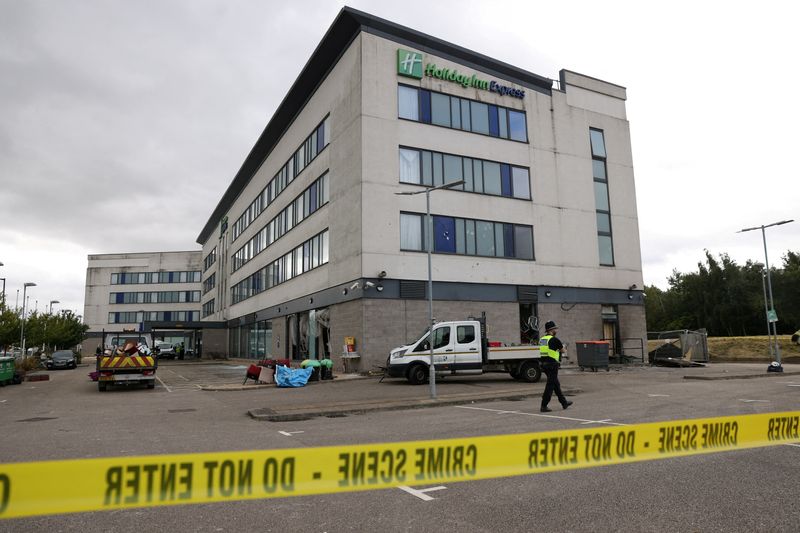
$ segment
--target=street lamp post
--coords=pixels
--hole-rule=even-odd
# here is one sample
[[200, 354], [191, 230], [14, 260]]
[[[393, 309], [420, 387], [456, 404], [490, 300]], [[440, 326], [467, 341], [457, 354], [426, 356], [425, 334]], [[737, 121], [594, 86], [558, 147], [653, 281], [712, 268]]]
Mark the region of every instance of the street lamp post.
[[[2, 303], [5, 308], [6, 302], [6, 298], [5, 293], [6, 293], [5, 289], [6, 283], [6, 278], [4, 277], [5, 278], [0, 278], [3, 282], [2, 295]], [[0, 267], [4, 266], [4, 263], [0, 261]]]
[[430, 353], [429, 376], [430, 391], [431, 399], [436, 399], [436, 385], [434, 359], [434, 345], [433, 330], [434, 322], [433, 313], [432, 270], [433, 228], [432, 218], [430, 212], [430, 193], [436, 190], [450, 188], [465, 184], [464, 180], [448, 183], [434, 187], [427, 187], [423, 190], [408, 192], [399, 192], [394, 194], [399, 195], [407, 195], [426, 194], [426, 218], [428, 281], [429, 325], [429, 339]]
[[57, 300], [51, 300], [49, 303], [49, 314], [51, 314], [52, 316], [53, 304], [61, 303]]
[[769, 345], [770, 357], [774, 359], [774, 351], [772, 342], [771, 329], [771, 324], [769, 318], [769, 301], [767, 297], [766, 278], [766, 271], [762, 269], [762, 285], [765, 307], [765, 314], [767, 325], [768, 337], [770, 340]]
[[[771, 326], [771, 333], [774, 337], [774, 358], [778, 367], [782, 372], [780, 351], [778, 341], [776, 324], [778, 319], [775, 311], [770, 271], [766, 241], [766, 237], [765, 228], [786, 224], [795, 221], [792, 219], [754, 227], [746, 228], [739, 230], [739, 233], [760, 229], [762, 233], [762, 238], [765, 255], [765, 265], [769, 298], [769, 310], [767, 310], [767, 319]], [[770, 345], [772, 342], [772, 338], [770, 338]]]
[[36, 286], [36, 283], [30, 282], [25, 282], [23, 286], [23, 307], [21, 327], [21, 338], [20, 343], [21, 345], [23, 358], [27, 357], [26, 356], [24, 330], [26, 314], [26, 291], [29, 286]]

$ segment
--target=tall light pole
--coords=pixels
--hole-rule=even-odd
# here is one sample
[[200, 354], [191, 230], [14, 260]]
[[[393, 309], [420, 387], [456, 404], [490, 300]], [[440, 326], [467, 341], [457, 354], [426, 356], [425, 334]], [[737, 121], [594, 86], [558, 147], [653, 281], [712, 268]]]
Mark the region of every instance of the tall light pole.
[[26, 307], [26, 292], [27, 288], [32, 286], [36, 286], [36, 283], [30, 282], [25, 282], [23, 286], [23, 307], [21, 327], [21, 340], [20, 340], [22, 351], [23, 358], [26, 357], [24, 332]]
[[[6, 293], [5, 289], [6, 283], [6, 278], [5, 277], [1, 278], [3, 282], [2, 295], [2, 303], [5, 308], [6, 302], [6, 298], [5, 293]], [[0, 267], [4, 266], [4, 262], [0, 262]]]
[[[767, 319], [772, 327], [772, 334], [774, 337], [774, 352], [775, 362], [777, 362], [779, 368], [781, 364], [781, 359], [778, 341], [776, 323], [778, 319], [774, 307], [773, 290], [772, 292], [771, 278], [766, 241], [766, 237], [765, 228], [786, 224], [795, 221], [791, 219], [764, 225], [741, 229], [739, 233], [760, 229], [762, 233], [762, 237], [765, 255], [765, 265], [769, 298], [769, 310], [767, 310]], [[769, 342], [772, 343], [772, 338]]]
[[53, 304], [61, 303], [59, 302], [61, 301], [56, 300], [51, 300], [49, 303], [49, 314], [53, 315], [52, 314], [52, 312]]
[[464, 180], [448, 183], [434, 187], [427, 187], [423, 190], [408, 192], [399, 192], [394, 194], [399, 195], [409, 195], [426, 194], [426, 219], [428, 279], [429, 327], [429, 339], [430, 353], [429, 376], [430, 391], [431, 399], [436, 399], [435, 369], [434, 364], [434, 347], [433, 328], [434, 324], [433, 311], [432, 272], [433, 227], [432, 218], [430, 212], [430, 193], [436, 190], [449, 188], [464, 184]]

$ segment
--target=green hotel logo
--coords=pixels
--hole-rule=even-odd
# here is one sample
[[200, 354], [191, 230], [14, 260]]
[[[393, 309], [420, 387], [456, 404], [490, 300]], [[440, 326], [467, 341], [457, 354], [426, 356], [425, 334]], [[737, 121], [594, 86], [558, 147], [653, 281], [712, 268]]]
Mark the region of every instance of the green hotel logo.
[[402, 49], [397, 49], [397, 74], [403, 76], [422, 80], [423, 75], [429, 77], [460, 84], [463, 88], [475, 88], [521, 99], [525, 97], [525, 91], [504, 85], [496, 81], [478, 78], [475, 74], [463, 74], [456, 69], [438, 68], [436, 64], [429, 63], [423, 67], [423, 53]]
[[423, 57], [422, 53], [410, 51], [402, 49], [397, 49], [397, 72], [400, 75], [417, 79], [421, 79], [423, 74], [422, 61]]

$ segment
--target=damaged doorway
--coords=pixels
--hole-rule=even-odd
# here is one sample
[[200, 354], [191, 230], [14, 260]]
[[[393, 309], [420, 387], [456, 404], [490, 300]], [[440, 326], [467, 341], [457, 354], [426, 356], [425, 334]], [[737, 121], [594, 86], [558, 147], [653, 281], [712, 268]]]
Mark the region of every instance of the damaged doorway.
[[292, 360], [315, 359], [330, 359], [331, 352], [330, 337], [330, 312], [328, 308], [321, 308], [294, 314], [287, 316], [287, 333], [286, 337], [288, 341], [286, 346], [287, 352], [286, 356]]

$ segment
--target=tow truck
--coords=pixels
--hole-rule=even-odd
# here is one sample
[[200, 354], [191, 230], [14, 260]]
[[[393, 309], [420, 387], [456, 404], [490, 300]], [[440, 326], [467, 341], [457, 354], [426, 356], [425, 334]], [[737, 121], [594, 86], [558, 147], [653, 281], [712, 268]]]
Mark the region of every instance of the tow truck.
[[[538, 345], [520, 345], [506, 346], [501, 342], [489, 342], [486, 333], [486, 319], [484, 314], [479, 318], [472, 317], [467, 320], [435, 323], [433, 327], [433, 349], [434, 369], [437, 377], [452, 375], [470, 375], [497, 372], [507, 373], [514, 379], [534, 383], [539, 381], [541, 377], [539, 362], [540, 353]], [[421, 384], [428, 380], [431, 349], [430, 341], [431, 337], [430, 330], [426, 330], [422, 337], [415, 342], [391, 350], [387, 363], [386, 372], [387, 377], [404, 377], [412, 384]]]
[[97, 356], [97, 363], [96, 367], [99, 391], [106, 391], [109, 385], [127, 385], [144, 384], [149, 389], [155, 389], [155, 375], [157, 367], [157, 359], [150, 351], [149, 347], [152, 343], [152, 336], [148, 333], [139, 333], [125, 331], [121, 333], [103, 333], [104, 351]]

